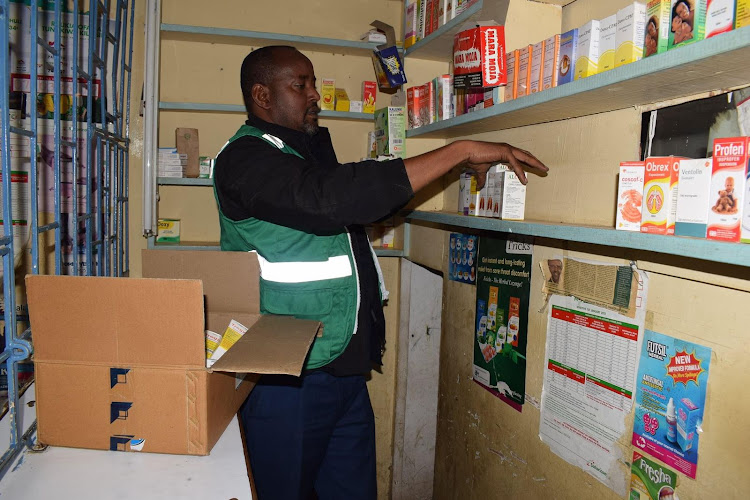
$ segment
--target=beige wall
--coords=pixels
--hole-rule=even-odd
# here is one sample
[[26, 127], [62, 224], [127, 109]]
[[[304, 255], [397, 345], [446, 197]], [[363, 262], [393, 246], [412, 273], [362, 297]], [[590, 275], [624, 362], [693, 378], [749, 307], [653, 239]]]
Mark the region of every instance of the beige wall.
[[[476, 288], [447, 280], [444, 290], [444, 331], [441, 358], [440, 395], [435, 490], [437, 499], [530, 498], [592, 499], [619, 498], [613, 491], [550, 452], [538, 438], [546, 330], [546, 312], [541, 295], [542, 279], [539, 273], [532, 274], [526, 383], [527, 403], [519, 414], [472, 382], [473, 328]], [[682, 500], [721, 496], [740, 499], [750, 487], [750, 476], [746, 474], [750, 436], [741, 429], [742, 416], [750, 411], [750, 399], [742, 396], [747, 371], [744, 362], [750, 349], [746, 340], [746, 305], [750, 303], [750, 269], [709, 263], [646, 252], [537, 239], [534, 254], [535, 263], [555, 253], [608, 261], [634, 260], [651, 274], [646, 328], [705, 345], [713, 350], [697, 480], [679, 477], [677, 492]], [[640, 111], [630, 109], [582, 118], [479, 135], [472, 138], [509, 142], [533, 152], [552, 168], [547, 178], [531, 177], [527, 195], [527, 219], [613, 226], [618, 162], [635, 159], [639, 156]], [[411, 256], [420, 263], [447, 270], [447, 262], [436, 254], [447, 242], [447, 231], [422, 226], [413, 229]], [[577, 0], [562, 10], [560, 32], [580, 25], [592, 18], [602, 18], [629, 3], [624, 1]], [[455, 211], [457, 188], [454, 183], [444, 194], [445, 210]], [[626, 457], [633, 457], [628, 431], [617, 444]], [[629, 477], [626, 465], [622, 465], [623, 474]]]

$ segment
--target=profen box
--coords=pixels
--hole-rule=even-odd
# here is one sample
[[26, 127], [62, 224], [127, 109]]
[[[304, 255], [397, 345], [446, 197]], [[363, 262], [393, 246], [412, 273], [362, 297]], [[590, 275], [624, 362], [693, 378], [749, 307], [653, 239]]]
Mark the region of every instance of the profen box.
[[[38, 433], [39, 441], [50, 445], [107, 450], [208, 455], [252, 388], [258, 377], [238, 375], [272, 373], [300, 375], [305, 357], [321, 323], [259, 313], [259, 266], [255, 253], [231, 252], [144, 250], [143, 261], [144, 279], [29, 275], [26, 280], [34, 335]], [[223, 333], [232, 318], [250, 329], [210, 370], [206, 368], [205, 329]]]

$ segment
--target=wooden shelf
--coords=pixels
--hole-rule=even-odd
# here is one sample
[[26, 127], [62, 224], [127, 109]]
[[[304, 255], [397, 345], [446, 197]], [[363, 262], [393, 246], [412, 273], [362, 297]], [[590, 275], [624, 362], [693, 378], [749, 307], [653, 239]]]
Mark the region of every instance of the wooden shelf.
[[[246, 114], [247, 112], [244, 105], [232, 104], [203, 103], [185, 102], [170, 102], [160, 101], [159, 106], [159, 110], [176, 111], [211, 112], [239, 113]], [[319, 115], [320, 118], [327, 119], [359, 120], [364, 121], [374, 121], [374, 113], [368, 113], [336, 111], [322, 110]]]
[[406, 137], [451, 138], [560, 120], [655, 103], [711, 91], [719, 91], [746, 86], [750, 79], [750, 27], [746, 27], [660, 54], [599, 74], [481, 110], [407, 131]]
[[157, 180], [158, 185], [177, 185], [200, 186], [213, 186], [213, 179], [209, 178], [182, 178], [162, 177], [158, 177]]
[[618, 231], [612, 228], [575, 225], [559, 223], [526, 221], [522, 222], [467, 216], [446, 212], [412, 211], [402, 215], [409, 221], [424, 221], [462, 228], [517, 234], [562, 240], [649, 251], [735, 265], [746, 266], [750, 265], [750, 245], [746, 244], [721, 242], [703, 239], [648, 234], [626, 231]]
[[378, 44], [368, 42], [344, 40], [288, 34], [274, 33], [200, 26], [161, 23], [161, 40], [196, 41], [194, 42], [232, 44], [250, 46], [257, 46], [285, 44], [292, 45], [301, 50], [307, 50], [317, 52], [330, 52], [338, 54], [355, 55], [367, 55], [375, 49]]

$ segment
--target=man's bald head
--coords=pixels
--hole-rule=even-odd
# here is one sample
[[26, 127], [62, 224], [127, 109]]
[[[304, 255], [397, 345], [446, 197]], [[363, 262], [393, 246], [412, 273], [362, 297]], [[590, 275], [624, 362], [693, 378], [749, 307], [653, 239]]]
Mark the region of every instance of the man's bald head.
[[291, 52], [298, 52], [297, 49], [291, 46], [268, 46], [256, 49], [246, 56], [242, 63], [241, 70], [240, 80], [243, 98], [248, 113], [251, 113], [253, 99], [252, 98], [252, 89], [254, 84], [261, 84], [265, 86], [270, 86], [272, 80], [278, 69], [278, 64], [277, 57], [280, 55], [287, 55]]

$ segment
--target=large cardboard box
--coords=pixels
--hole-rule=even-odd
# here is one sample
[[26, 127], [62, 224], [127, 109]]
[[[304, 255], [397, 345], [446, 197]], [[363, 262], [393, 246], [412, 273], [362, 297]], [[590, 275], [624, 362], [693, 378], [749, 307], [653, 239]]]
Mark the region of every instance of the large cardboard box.
[[454, 88], [485, 88], [503, 85], [507, 84], [507, 72], [505, 58], [505, 41], [504, 26], [499, 26], [495, 21], [487, 21], [464, 25], [464, 29], [454, 36], [453, 51], [454, 73]]
[[[28, 275], [26, 280], [33, 333], [39, 442], [51, 445], [110, 450], [205, 455], [209, 453], [253, 387], [258, 374], [271, 373], [299, 375], [313, 339], [320, 327], [320, 322], [259, 314], [259, 266], [255, 253], [231, 252], [144, 250], [143, 273], [149, 279]], [[250, 329], [210, 370], [206, 368], [205, 328], [223, 333], [232, 318]]]

